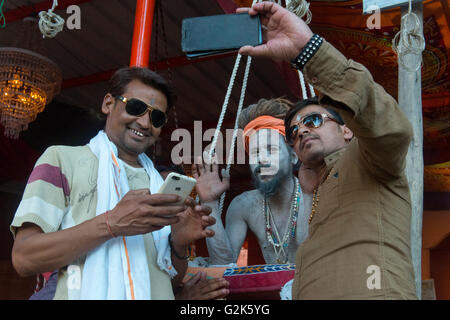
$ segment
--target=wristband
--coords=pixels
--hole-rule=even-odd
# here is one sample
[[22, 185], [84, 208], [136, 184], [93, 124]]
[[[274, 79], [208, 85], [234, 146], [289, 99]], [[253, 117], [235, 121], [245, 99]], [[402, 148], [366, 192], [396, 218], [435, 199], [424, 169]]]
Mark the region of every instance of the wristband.
[[291, 60], [291, 65], [294, 69], [303, 70], [303, 69], [306, 64], [318, 50], [322, 44], [323, 42], [323, 38], [317, 34], [314, 34], [295, 59]]
[[172, 241], [171, 234], [170, 232], [168, 239], [169, 243], [169, 244], [171, 248], [171, 250], [175, 257], [181, 260], [186, 260], [190, 257], [188, 256], [182, 256], [178, 255], [178, 254], [174, 248]]

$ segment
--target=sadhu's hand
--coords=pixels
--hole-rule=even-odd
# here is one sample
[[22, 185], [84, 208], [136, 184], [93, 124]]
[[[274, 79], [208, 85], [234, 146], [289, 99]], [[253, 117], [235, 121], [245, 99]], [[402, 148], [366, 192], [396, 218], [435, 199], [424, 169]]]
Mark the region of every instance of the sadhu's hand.
[[213, 162], [212, 164], [208, 164], [204, 162], [199, 158], [199, 164], [192, 164], [192, 172], [194, 177], [197, 181], [196, 186], [196, 191], [202, 203], [205, 203], [215, 201], [219, 199], [222, 193], [226, 191], [230, 186], [230, 177], [226, 174], [225, 170], [222, 170], [222, 179], [219, 175], [218, 163]]

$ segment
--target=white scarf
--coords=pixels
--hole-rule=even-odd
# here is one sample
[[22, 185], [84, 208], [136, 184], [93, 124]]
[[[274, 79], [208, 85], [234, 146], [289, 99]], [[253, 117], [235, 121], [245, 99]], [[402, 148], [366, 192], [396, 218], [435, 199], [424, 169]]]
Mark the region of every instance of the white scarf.
[[[137, 235], [135, 236], [119, 237], [111, 239], [88, 253], [84, 266], [82, 280], [80, 299], [151, 299], [151, 288], [149, 271], [143, 236]], [[109, 210], [113, 209], [120, 200], [129, 190], [128, 180], [122, 162], [117, 155], [117, 147], [108, 138], [103, 129], [87, 144], [98, 159], [99, 164], [98, 168], [97, 189], [98, 198], [96, 211], [96, 215], [102, 214]], [[173, 277], [177, 274], [175, 269], [172, 265], [168, 237], [171, 230], [169, 225], [152, 233], [157, 253], [157, 262], [159, 267]], [[150, 182], [150, 190], [152, 194], [156, 193], [163, 182], [163, 180], [150, 159], [143, 153], [138, 156], [138, 160], [148, 174]]]

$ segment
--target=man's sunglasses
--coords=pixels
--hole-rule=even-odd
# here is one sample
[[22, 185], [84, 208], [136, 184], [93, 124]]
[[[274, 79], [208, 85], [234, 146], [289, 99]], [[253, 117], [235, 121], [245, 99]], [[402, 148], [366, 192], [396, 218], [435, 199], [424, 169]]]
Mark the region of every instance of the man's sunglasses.
[[296, 123], [287, 129], [286, 136], [286, 140], [289, 145], [294, 145], [298, 137], [298, 135], [300, 124], [308, 128], [317, 128], [321, 127], [327, 118], [333, 121], [338, 122], [337, 120], [333, 118], [329, 115], [324, 113], [312, 113], [302, 118], [295, 122]]
[[125, 110], [129, 115], [139, 117], [143, 115], [148, 111], [150, 111], [150, 119], [152, 124], [155, 128], [159, 128], [163, 126], [167, 122], [167, 118], [166, 114], [162, 111], [157, 109], [149, 104], [139, 99], [135, 98], [131, 98], [129, 99], [119, 95], [115, 97], [115, 98], [125, 103]]

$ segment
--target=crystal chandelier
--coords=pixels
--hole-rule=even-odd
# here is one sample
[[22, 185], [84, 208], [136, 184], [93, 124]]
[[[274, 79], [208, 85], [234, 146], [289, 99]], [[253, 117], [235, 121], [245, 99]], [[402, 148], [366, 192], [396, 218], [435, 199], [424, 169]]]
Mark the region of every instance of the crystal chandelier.
[[28, 124], [36, 119], [37, 114], [43, 111], [46, 106], [60, 90], [62, 78], [61, 72], [57, 65], [49, 59], [31, 49], [38, 49], [32, 48], [32, 42], [36, 45], [37, 35], [32, 34], [37, 28], [36, 19], [27, 18], [24, 20], [23, 37], [19, 43], [31, 48], [5, 47], [0, 48], [0, 111], [1, 115], [0, 122], [4, 128], [4, 135], [11, 139], [18, 139], [20, 132], [28, 128]]

